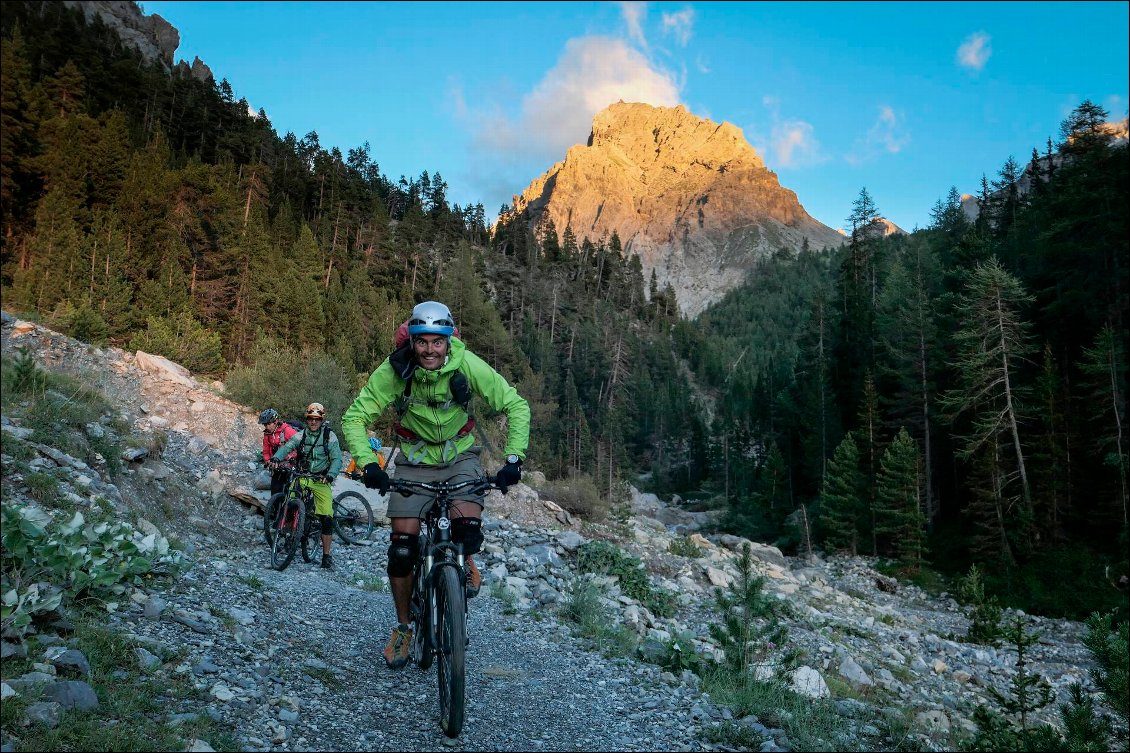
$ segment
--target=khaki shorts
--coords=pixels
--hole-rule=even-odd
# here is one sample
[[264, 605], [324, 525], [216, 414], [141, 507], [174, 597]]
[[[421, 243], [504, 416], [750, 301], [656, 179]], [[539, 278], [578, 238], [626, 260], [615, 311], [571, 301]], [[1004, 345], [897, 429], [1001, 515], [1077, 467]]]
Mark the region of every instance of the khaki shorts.
[[[451, 463], [443, 466], [433, 465], [410, 465], [406, 463], [397, 464], [393, 477], [399, 479], [429, 483], [444, 482], [457, 482], [484, 476], [478, 453], [472, 450], [461, 454]], [[396, 491], [390, 493], [387, 516], [391, 518], [405, 517], [419, 519], [434, 499], [430, 494], [418, 493], [406, 496]], [[485, 496], [481, 494], [472, 494], [468, 489], [456, 495], [455, 500], [473, 502], [483, 508]]]

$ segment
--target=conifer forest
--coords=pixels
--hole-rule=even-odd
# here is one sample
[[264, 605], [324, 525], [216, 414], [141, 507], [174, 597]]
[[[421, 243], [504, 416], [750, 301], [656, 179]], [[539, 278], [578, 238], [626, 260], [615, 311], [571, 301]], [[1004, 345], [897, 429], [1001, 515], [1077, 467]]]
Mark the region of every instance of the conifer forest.
[[[842, 551], [883, 558], [903, 573], [959, 576], [977, 562], [1002, 602], [1043, 614], [1078, 618], [1126, 600], [1112, 584], [1128, 572], [1127, 328], [1130, 297], [1127, 148], [1102, 129], [1110, 114], [1084, 100], [1045, 143], [985, 169], [976, 219], [964, 213], [958, 189], [939, 185], [931, 225], [904, 236], [869, 232], [883, 212], [864, 187], [855, 200], [843, 244], [834, 250], [785, 249], [763, 260], [747, 282], [691, 321], [680, 314], [673, 289], [660, 289], [616, 237], [588, 238], [510, 210], [451, 204], [440, 165], [422, 165], [415, 177], [382, 174], [381, 153], [396, 144], [360, 144], [345, 153], [321, 146], [317, 132], [278, 134], [264, 111], [252, 114], [230, 85], [147, 63], [111, 30], [58, 3], [8, 1], [2, 23], [2, 288], [4, 309], [97, 345], [147, 350], [224, 381], [233, 399], [255, 406], [255, 375], [280, 358], [320, 373], [334, 421], [391, 348], [396, 328], [418, 300], [447, 302], [469, 347], [501, 371], [530, 402], [533, 417], [529, 467], [613, 503], [627, 481], [696, 506], [722, 508], [725, 529], [796, 553]], [[500, 436], [497, 421], [481, 413], [485, 443]]]

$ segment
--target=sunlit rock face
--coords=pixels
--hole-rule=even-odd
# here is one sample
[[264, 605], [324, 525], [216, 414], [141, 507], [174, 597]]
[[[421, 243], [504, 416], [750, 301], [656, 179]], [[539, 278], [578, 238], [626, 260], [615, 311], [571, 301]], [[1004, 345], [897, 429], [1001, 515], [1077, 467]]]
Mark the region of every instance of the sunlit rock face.
[[619, 102], [595, 115], [588, 144], [571, 147], [565, 156], [512, 201], [516, 212], [528, 208], [534, 227], [547, 211], [560, 235], [569, 225], [579, 240], [609, 238], [616, 231], [627, 254], [636, 253], [641, 259], [646, 281], [654, 269], [660, 290], [670, 281], [684, 315], [693, 316], [741, 282], [758, 259], [780, 248], [800, 249], [805, 240], [813, 250], [842, 244], [843, 236], [809, 216], [792, 191], [782, 187], [737, 126], [696, 117], [681, 106], [671, 108]]

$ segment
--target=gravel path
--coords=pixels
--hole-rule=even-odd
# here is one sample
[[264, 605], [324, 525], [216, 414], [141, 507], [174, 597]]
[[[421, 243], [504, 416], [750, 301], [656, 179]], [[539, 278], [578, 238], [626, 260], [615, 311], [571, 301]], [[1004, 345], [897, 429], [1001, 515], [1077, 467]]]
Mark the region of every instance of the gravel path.
[[160, 619], [145, 619], [142, 604], [123, 616], [144, 641], [188, 650], [177, 672], [193, 672], [197, 686], [210, 692], [215, 702], [202, 711], [232, 723], [248, 750], [358, 750], [423, 751], [456, 748], [472, 751], [604, 750], [611, 751], [712, 749], [701, 737], [699, 722], [719, 713], [693, 686], [683, 685], [653, 666], [622, 659], [609, 659], [586, 648], [549, 614], [507, 614], [506, 604], [484, 592], [470, 603], [466, 722], [461, 737], [449, 741], [439, 730], [435, 668], [423, 673], [414, 664], [396, 672], [385, 667], [381, 653], [393, 621], [392, 595], [358, 587], [357, 579], [383, 572], [386, 530], [377, 532], [372, 546], [335, 546], [336, 572], [330, 573], [297, 558], [285, 572], [271, 570], [262, 542], [245, 550], [230, 550], [211, 558], [198, 556], [198, 564], [168, 593], [155, 596], [167, 601]]

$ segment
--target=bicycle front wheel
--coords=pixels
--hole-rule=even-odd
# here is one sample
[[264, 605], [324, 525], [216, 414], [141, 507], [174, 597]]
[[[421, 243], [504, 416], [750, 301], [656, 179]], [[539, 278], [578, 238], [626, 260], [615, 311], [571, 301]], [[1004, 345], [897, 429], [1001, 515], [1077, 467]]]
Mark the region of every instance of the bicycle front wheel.
[[370, 503], [363, 495], [355, 491], [345, 491], [336, 496], [333, 501], [333, 507], [334, 529], [340, 539], [347, 544], [354, 544], [368, 539], [372, 533], [374, 526], [374, 519]]
[[457, 737], [462, 730], [464, 719], [465, 660], [466, 638], [466, 617], [464, 587], [458, 568], [444, 567], [436, 583], [435, 601], [437, 634], [437, 668], [440, 708], [440, 725], [445, 735], [452, 738]]
[[431, 614], [433, 610], [434, 592], [426, 582], [426, 577], [421, 574], [423, 566], [422, 562], [417, 565], [413, 576], [414, 584], [410, 605], [411, 616], [415, 629], [413, 641], [413, 658], [422, 672], [431, 668], [434, 657], [432, 649], [431, 632]]
[[277, 512], [285, 496], [285, 492], [280, 492], [271, 496], [265, 508], [263, 517], [264, 533], [265, 542], [270, 548], [273, 544]]
[[282, 571], [289, 565], [297, 550], [301, 536], [305, 529], [305, 510], [300, 501], [295, 500], [287, 504], [279, 505], [274, 532], [274, 538], [272, 546], [272, 566], [277, 570]]

